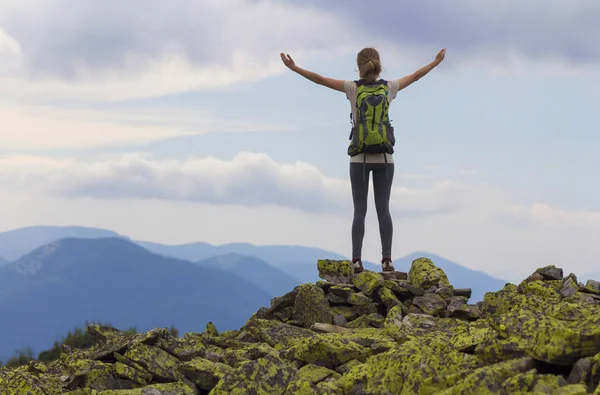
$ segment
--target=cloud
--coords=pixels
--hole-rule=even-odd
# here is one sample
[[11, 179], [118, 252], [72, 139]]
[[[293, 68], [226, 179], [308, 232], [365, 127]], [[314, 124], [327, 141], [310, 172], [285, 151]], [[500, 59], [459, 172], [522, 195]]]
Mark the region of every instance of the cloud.
[[76, 108], [45, 106], [17, 106], [0, 104], [0, 117], [2, 124], [0, 131], [0, 150], [17, 152], [24, 150], [82, 149], [151, 142], [168, 138], [203, 134], [218, 131], [251, 131], [286, 130], [288, 126], [261, 121], [248, 121], [230, 116], [221, 116], [214, 111], [205, 111], [201, 109], [185, 109], [173, 108], [163, 109], [158, 107], [150, 108], [105, 111]]
[[[144, 198], [256, 207], [261, 206], [280, 206], [311, 213], [327, 213], [338, 214], [352, 212], [352, 203], [349, 181], [325, 176], [316, 167], [304, 162], [289, 164], [278, 163], [265, 154], [241, 152], [230, 160], [223, 160], [210, 157], [197, 158], [193, 157], [182, 160], [158, 160], [149, 155], [131, 154], [89, 162], [70, 159], [59, 159], [25, 156], [7, 156], [0, 159], [0, 180], [3, 184], [58, 196], [89, 197], [105, 199]], [[484, 191], [448, 181], [438, 183], [429, 188], [415, 189], [398, 186], [393, 189], [392, 204], [397, 215], [414, 217], [454, 211], [465, 205], [462, 196], [467, 194], [473, 198]]]
[[178, 92], [212, 88], [264, 78], [284, 70], [278, 55], [283, 50], [309, 54], [319, 54], [344, 48], [352, 36], [352, 30], [334, 15], [316, 10], [275, 1], [223, 0], [194, 1], [184, 0], [173, 3], [155, 0], [99, 4], [90, 0], [58, 0], [50, 2], [39, 0], [8, 1], [8, 5], [0, 6], [0, 25], [21, 47], [23, 66], [21, 74], [6, 74], [0, 81], [0, 88], [15, 89], [12, 94], [24, 97], [60, 97], [114, 100], [161, 95]]
[[[378, 7], [374, 9], [371, 3], [359, 0], [348, 0], [341, 6], [337, 0], [315, 0], [311, 2], [326, 11], [335, 12], [351, 26], [361, 26], [361, 42], [365, 45], [374, 45], [388, 49], [382, 55], [389, 60], [401, 61], [412, 54], [419, 54], [418, 60], [424, 56], [433, 58], [438, 49], [444, 47], [448, 49], [446, 67], [456, 67], [460, 65], [485, 63], [486, 67], [514, 67], [517, 62], [530, 61], [539, 62], [538, 67], [552, 65], [559, 69], [598, 64], [600, 60], [600, 42], [596, 38], [600, 36], [600, 3], [594, 0], [567, 2], [559, 0], [535, 0], [527, 1], [511, 0], [499, 2], [483, 2], [475, 0], [465, 0], [458, 2], [400, 2], [389, 0], [378, 3]], [[306, 4], [304, 0], [295, 0], [295, 4]], [[377, 23], [367, 23], [371, 18], [376, 18]], [[398, 57], [398, 49], [405, 50]]]
[[[190, 157], [183, 159], [157, 159], [149, 154], [126, 154], [86, 161], [29, 156], [0, 156], [0, 184], [21, 190], [61, 197], [87, 197], [99, 199], [126, 199], [137, 198], [251, 207], [264, 207], [275, 206], [315, 214], [348, 215], [352, 213], [352, 200], [349, 180], [327, 177], [311, 164], [299, 161], [292, 164], [278, 163], [264, 153], [240, 152], [229, 161], [212, 157]], [[560, 210], [535, 201], [530, 207], [509, 201], [501, 190], [485, 184], [469, 184], [450, 180], [432, 181], [424, 188], [410, 188], [401, 184], [401, 180], [396, 180], [390, 203], [394, 216], [398, 218], [446, 218], [469, 215], [476, 223], [494, 222], [516, 227], [534, 222], [540, 225], [565, 224], [584, 226], [600, 226], [600, 213]], [[373, 199], [372, 182], [369, 197]]]

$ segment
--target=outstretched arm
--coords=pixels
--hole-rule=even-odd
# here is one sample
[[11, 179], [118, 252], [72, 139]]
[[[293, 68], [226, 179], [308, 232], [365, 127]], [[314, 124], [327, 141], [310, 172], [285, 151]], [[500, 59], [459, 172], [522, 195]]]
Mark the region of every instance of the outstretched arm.
[[338, 91], [345, 92], [344, 87], [344, 81], [330, 78], [324, 77], [318, 74], [301, 68], [297, 66], [289, 54], [285, 55], [281, 52], [281, 57], [283, 62], [288, 68], [313, 82], [327, 87]]
[[405, 88], [411, 84], [417, 81], [421, 78], [427, 74], [443, 60], [445, 56], [446, 49], [444, 48], [438, 53], [433, 61], [427, 65], [419, 69], [413, 73], [407, 76], [403, 77], [399, 79], [399, 91]]

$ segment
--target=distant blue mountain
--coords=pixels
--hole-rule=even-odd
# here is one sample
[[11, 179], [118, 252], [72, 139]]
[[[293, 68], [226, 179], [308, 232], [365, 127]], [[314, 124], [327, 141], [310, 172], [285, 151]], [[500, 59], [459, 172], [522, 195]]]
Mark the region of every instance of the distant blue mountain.
[[64, 239], [41, 247], [0, 269], [0, 356], [9, 356], [16, 350], [30, 345], [36, 353], [51, 346], [53, 342], [75, 327], [82, 327], [86, 320], [109, 323], [122, 330], [134, 325], [140, 330], [174, 326], [182, 333], [202, 331], [208, 321], [213, 321], [219, 330], [238, 328], [261, 306], [268, 306], [272, 295], [233, 273], [201, 266], [192, 262], [156, 255], [137, 245], [121, 238], [99, 239]]
[[0, 257], [0, 267], [2, 267], [9, 263], [9, 261], [4, 259], [5, 258]]
[[223, 255], [234, 253], [246, 256], [253, 256], [267, 262], [273, 266], [278, 267], [285, 266], [290, 264], [297, 265], [310, 265], [314, 270], [318, 259], [326, 258], [335, 259], [346, 259], [346, 257], [333, 252], [318, 248], [293, 245], [271, 245], [259, 246], [247, 243], [231, 243], [220, 245], [214, 245], [202, 242], [193, 243], [178, 245], [166, 245], [141, 241], [136, 241], [138, 244], [151, 251], [162, 255], [195, 261], [203, 260], [214, 256]]
[[[155, 254], [195, 262], [205, 260], [213, 257], [235, 254], [259, 259], [278, 269], [285, 274], [296, 279], [300, 283], [315, 282], [319, 280], [316, 264], [317, 260], [322, 258], [337, 259], [347, 259], [347, 257], [324, 249], [294, 245], [267, 245], [259, 246], [246, 243], [230, 243], [222, 245], [215, 245], [203, 242], [198, 242], [176, 245], [168, 245], [144, 241], [132, 241]], [[0, 234], [0, 256], [12, 260], [43, 244], [65, 237], [91, 238], [110, 237], [121, 237], [129, 240], [129, 238], [108, 230], [79, 227], [29, 227]], [[439, 256], [425, 252], [415, 252], [395, 261], [397, 269], [407, 272], [413, 259], [422, 255], [430, 257], [446, 271], [455, 286], [469, 287], [473, 289], [472, 301], [480, 300], [485, 292], [502, 288], [505, 281], [484, 273], [466, 268]], [[364, 261], [364, 267], [372, 270], [381, 271], [381, 264]], [[3, 252], [11, 250], [13, 254]]]
[[[264, 290], [274, 297], [282, 295], [290, 291], [296, 286], [301, 284], [300, 280], [287, 274], [283, 271], [273, 266], [261, 259], [251, 256], [246, 256], [235, 253], [230, 253], [213, 257], [197, 262], [199, 266], [227, 271], [235, 274]], [[315, 271], [314, 265], [312, 270]]]
[[0, 232], [0, 256], [5, 259], [11, 261], [15, 260], [37, 248], [41, 246], [63, 238], [80, 238], [91, 239], [120, 236], [112, 231], [102, 229], [74, 226], [31, 226], [17, 229], [5, 232]]
[[417, 251], [399, 259], [394, 261], [395, 270], [408, 272], [413, 261], [418, 258], [424, 257], [431, 259], [435, 265], [443, 269], [449, 279], [451, 284], [456, 288], [472, 288], [472, 295], [469, 301], [471, 304], [483, 300], [484, 293], [489, 292], [497, 291], [503, 288], [507, 281], [495, 278], [485, 273], [467, 268], [440, 256], [430, 253]]

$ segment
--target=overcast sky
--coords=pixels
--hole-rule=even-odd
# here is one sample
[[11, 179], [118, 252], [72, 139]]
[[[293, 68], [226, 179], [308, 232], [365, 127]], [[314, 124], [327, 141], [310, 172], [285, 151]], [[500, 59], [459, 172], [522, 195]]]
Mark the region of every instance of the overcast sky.
[[[380, 1], [376, 10], [362, 1], [275, 1], [241, 0], [95, 2], [88, 0], [2, 0], [0, 10], [0, 232], [28, 225], [83, 225], [110, 229], [137, 239], [168, 243], [203, 241], [220, 244], [234, 241], [315, 246], [349, 255], [352, 206], [348, 174], [349, 103], [343, 94], [311, 83], [283, 67], [278, 53], [288, 52], [300, 66], [337, 79], [357, 79], [355, 55], [364, 46], [375, 46], [381, 53], [385, 79], [399, 78], [430, 62], [441, 48], [448, 48], [445, 61], [424, 78], [398, 94], [390, 112], [397, 134], [395, 179], [391, 203], [394, 221], [393, 256], [398, 257], [419, 249], [442, 255], [468, 267], [516, 280], [542, 265], [555, 264], [578, 274], [595, 271], [600, 264], [600, 127], [596, 113], [600, 98], [600, 4], [596, 1], [509, 1], [490, 3], [463, 0], [450, 3]], [[369, 203], [364, 258], [379, 261], [381, 249], [372, 194]]]

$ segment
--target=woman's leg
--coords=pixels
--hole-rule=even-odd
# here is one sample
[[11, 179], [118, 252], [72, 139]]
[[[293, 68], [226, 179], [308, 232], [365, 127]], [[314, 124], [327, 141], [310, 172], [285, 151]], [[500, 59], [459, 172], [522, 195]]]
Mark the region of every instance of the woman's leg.
[[365, 220], [367, 209], [367, 204], [369, 180], [368, 173], [367, 174], [366, 181], [363, 177], [363, 163], [350, 163], [350, 175], [352, 194], [354, 206], [354, 215], [352, 225], [352, 260], [361, 259], [363, 241], [365, 230]]
[[373, 185], [376, 211], [377, 213], [381, 240], [382, 248], [382, 257], [384, 260], [388, 258], [391, 259], [391, 250], [393, 234], [393, 225], [389, 207], [389, 203], [394, 172], [394, 163], [388, 163], [387, 176], [385, 168], [386, 164], [377, 165], [373, 165]]

